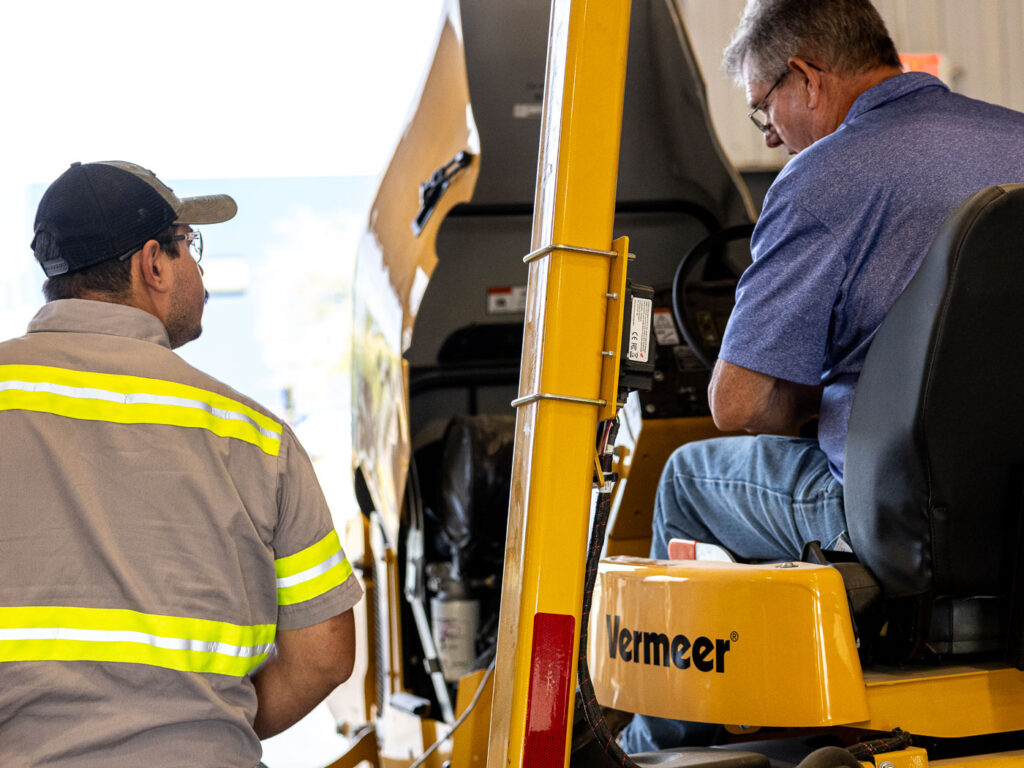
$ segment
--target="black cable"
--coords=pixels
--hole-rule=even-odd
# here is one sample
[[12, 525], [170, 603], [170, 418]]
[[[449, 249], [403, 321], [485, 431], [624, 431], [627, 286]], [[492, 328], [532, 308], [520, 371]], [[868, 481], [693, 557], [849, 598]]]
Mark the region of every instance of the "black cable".
[[639, 768], [619, 746], [607, 724], [595, 694], [587, 660], [587, 649], [591, 609], [600, 558], [604, 543], [611, 506], [611, 496], [610, 487], [612, 482], [611, 467], [612, 454], [607, 450], [607, 446], [614, 441], [614, 425], [607, 423], [599, 425], [598, 447], [600, 451], [599, 458], [605, 482], [598, 495], [587, 557], [582, 611], [578, 666], [578, 693], [587, 722], [591, 727], [599, 744], [614, 762], [626, 768]]
[[888, 752], [899, 751], [912, 745], [912, 736], [897, 727], [890, 736], [870, 741], [861, 742], [848, 747], [848, 751], [857, 759], [863, 761], [870, 761], [873, 755]]

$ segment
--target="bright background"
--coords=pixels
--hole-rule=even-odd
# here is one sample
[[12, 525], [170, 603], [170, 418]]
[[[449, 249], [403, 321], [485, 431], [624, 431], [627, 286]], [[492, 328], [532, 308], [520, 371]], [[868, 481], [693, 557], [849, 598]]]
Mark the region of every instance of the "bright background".
[[[232, 222], [204, 228], [207, 284], [215, 292], [206, 309], [203, 337], [179, 351], [186, 359], [289, 418], [316, 464], [336, 517], [351, 513], [347, 371], [350, 281], [358, 236], [364, 227], [375, 186], [401, 134], [433, 45], [443, 0], [212, 0], [163, 3], [120, 0], [21, 0], [0, 5], [0, 97], [4, 118], [0, 173], [0, 339], [21, 334], [41, 302], [42, 273], [29, 250], [35, 206], [45, 187], [75, 161], [125, 159], [149, 167], [181, 196], [224, 191], [237, 199], [240, 213]], [[297, 726], [264, 744], [269, 768], [311, 768], [338, 758], [345, 741], [333, 735], [333, 719], [323, 705]]]
[[[0, 14], [0, 100], [5, 115], [0, 176], [0, 252], [5, 276], [0, 292], [0, 334], [18, 333], [37, 302], [41, 273], [28, 251], [35, 200], [29, 186], [48, 184], [75, 160], [127, 159], [152, 169], [172, 186], [178, 180], [378, 176], [400, 134], [435, 35], [442, 0], [292, 0], [286, 3], [263, 0], [182, 0], [171, 5], [130, 0], [38, 0], [3, 4]], [[322, 244], [340, 258], [350, 255], [338, 242]]]

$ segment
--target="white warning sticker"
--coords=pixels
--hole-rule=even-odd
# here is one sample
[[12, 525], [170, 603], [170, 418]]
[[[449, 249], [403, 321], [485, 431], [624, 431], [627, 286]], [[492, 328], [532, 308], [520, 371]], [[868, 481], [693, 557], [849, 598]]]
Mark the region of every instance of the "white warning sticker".
[[658, 344], [664, 346], [674, 346], [680, 344], [680, 339], [670, 310], [666, 308], [658, 308], [653, 310], [653, 319], [654, 333]]
[[513, 117], [516, 119], [521, 119], [540, 118], [542, 114], [542, 103], [515, 103], [513, 106]]
[[653, 303], [652, 299], [634, 297], [631, 304], [631, 311], [629, 331], [629, 341], [627, 355], [628, 360], [647, 363], [650, 351], [649, 345], [652, 317], [652, 307]]
[[506, 314], [521, 313], [525, 311], [527, 286], [503, 286], [501, 287], [490, 287], [487, 291], [487, 314]]

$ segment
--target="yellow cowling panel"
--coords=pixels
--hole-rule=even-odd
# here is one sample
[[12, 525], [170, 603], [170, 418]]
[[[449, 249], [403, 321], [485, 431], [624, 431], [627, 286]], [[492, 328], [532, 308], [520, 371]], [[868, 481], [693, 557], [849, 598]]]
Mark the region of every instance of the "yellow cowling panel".
[[480, 154], [479, 139], [471, 111], [458, 1], [448, 0], [442, 15], [434, 56], [412, 114], [380, 185], [358, 248], [353, 290], [352, 397], [354, 467], [362, 470], [375, 510], [379, 513], [390, 544], [397, 541], [401, 503], [410, 458], [407, 379], [407, 366], [401, 355], [408, 349], [420, 301], [437, 261], [435, 246], [439, 226], [453, 206], [471, 199], [479, 171], [479, 156], [453, 179], [419, 235], [410, 227], [420, 208], [418, 186], [461, 151]]
[[803, 727], [845, 724], [867, 720], [868, 712], [863, 680], [841, 575], [832, 568], [801, 563], [753, 565], [688, 561], [676, 562], [617, 557], [602, 561], [590, 622], [588, 657], [598, 699], [604, 705], [632, 712], [704, 722]]
[[858, 727], [882, 731], [899, 727], [911, 733], [936, 737], [954, 738], [1020, 730], [1024, 729], [1024, 672], [998, 663], [989, 662], [960, 665], [911, 669], [873, 669], [864, 674], [871, 719]]

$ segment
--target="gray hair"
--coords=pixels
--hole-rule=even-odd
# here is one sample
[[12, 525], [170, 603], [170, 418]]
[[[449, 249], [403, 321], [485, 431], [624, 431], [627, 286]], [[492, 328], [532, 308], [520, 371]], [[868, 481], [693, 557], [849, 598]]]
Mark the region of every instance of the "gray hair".
[[897, 51], [880, 16], [869, 0], [748, 0], [739, 24], [723, 55], [723, 68], [741, 85], [746, 64], [753, 79], [767, 82], [775, 79], [787, 71], [789, 58], [795, 56], [815, 61], [840, 74], [850, 75], [880, 66], [901, 66]]

